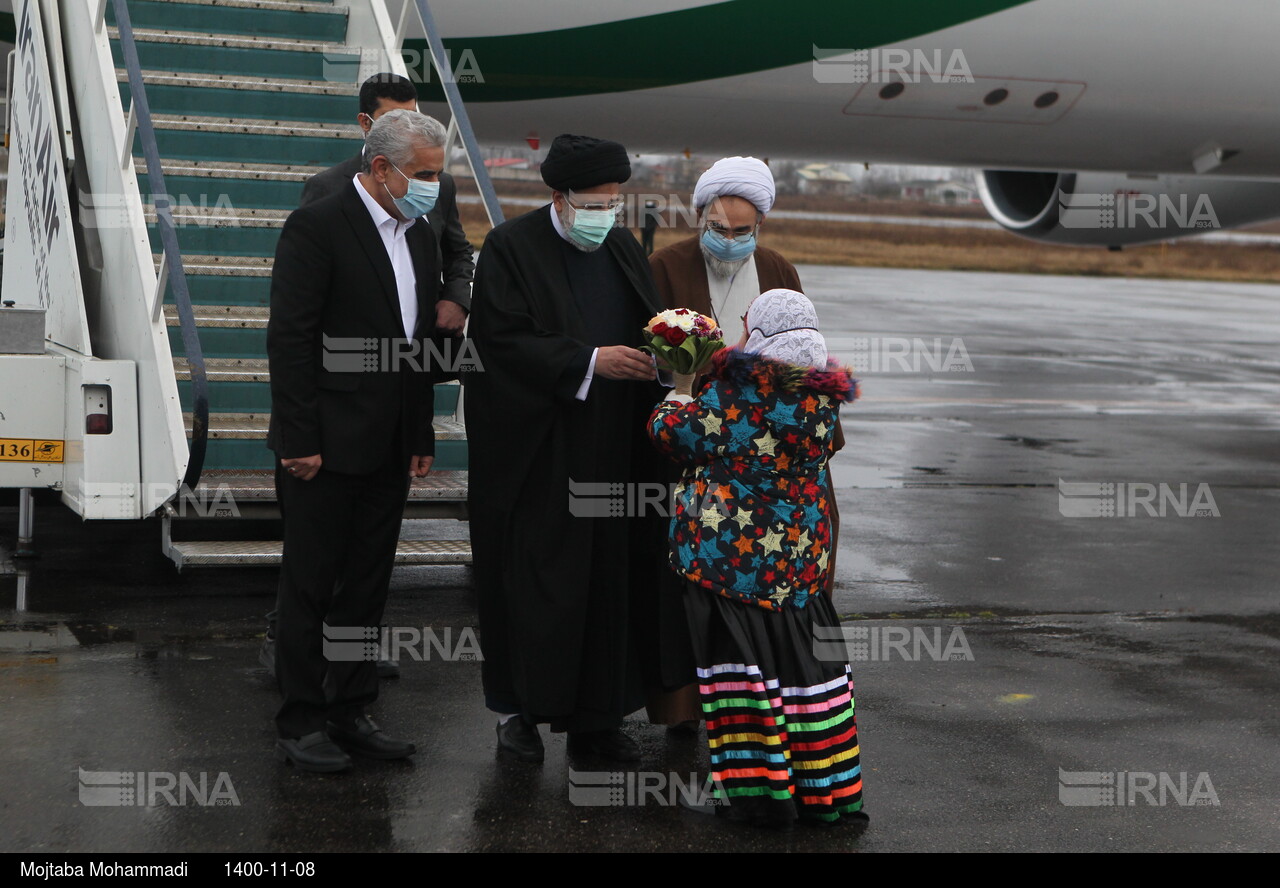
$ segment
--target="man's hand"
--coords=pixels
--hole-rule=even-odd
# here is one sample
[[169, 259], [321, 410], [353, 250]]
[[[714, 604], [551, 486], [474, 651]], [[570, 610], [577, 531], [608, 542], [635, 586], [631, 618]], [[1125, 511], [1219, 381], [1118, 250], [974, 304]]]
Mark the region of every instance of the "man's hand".
[[409, 471], [410, 476], [415, 478], [426, 477], [429, 473], [432, 467], [434, 460], [434, 456], [418, 456], [416, 455], [411, 457]]
[[450, 335], [457, 335], [461, 334], [467, 319], [467, 314], [458, 303], [447, 300], [441, 300], [437, 303], [435, 327], [437, 331]]
[[649, 355], [636, 349], [625, 346], [599, 347], [596, 357], [595, 374], [614, 380], [651, 380], [655, 378], [656, 372]]
[[318, 473], [322, 464], [322, 459], [320, 453], [309, 457], [293, 458], [281, 458], [281, 464], [289, 475], [299, 480], [308, 481], [314, 478]]

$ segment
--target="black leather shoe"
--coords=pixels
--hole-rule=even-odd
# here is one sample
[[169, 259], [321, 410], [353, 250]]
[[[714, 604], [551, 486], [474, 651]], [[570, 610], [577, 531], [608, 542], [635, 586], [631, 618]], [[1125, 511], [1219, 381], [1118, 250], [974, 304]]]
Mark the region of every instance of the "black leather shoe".
[[352, 759], [323, 731], [318, 731], [297, 739], [285, 738], [277, 738], [276, 756], [279, 761], [293, 764], [297, 769], [315, 772], [340, 772], [352, 768]]
[[379, 659], [376, 664], [376, 670], [379, 678], [400, 678], [400, 667], [396, 661], [388, 659]]
[[358, 718], [349, 726], [340, 726], [330, 721], [327, 725], [328, 733], [338, 745], [350, 752], [377, 759], [397, 759], [406, 758], [416, 753], [416, 746], [411, 742], [394, 739], [385, 735], [370, 717], [363, 715]]
[[516, 716], [496, 726], [499, 750], [507, 753], [521, 761], [532, 762], [543, 762], [545, 753], [544, 746], [537, 726], [528, 723], [521, 716]]
[[640, 760], [641, 756], [639, 745], [619, 729], [608, 731], [569, 733], [568, 748], [571, 753], [582, 755], [592, 755], [620, 762], [631, 762]]
[[268, 676], [274, 679], [276, 674], [275, 653], [276, 643], [274, 638], [267, 634], [264, 638], [259, 650], [258, 658], [260, 662], [266, 669]]

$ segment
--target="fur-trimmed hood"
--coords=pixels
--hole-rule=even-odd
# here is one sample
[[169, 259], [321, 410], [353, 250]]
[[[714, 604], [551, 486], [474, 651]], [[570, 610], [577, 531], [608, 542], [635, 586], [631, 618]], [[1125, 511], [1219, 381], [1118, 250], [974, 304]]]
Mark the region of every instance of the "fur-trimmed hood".
[[723, 349], [714, 354], [707, 372], [710, 379], [726, 379], [740, 385], [748, 383], [758, 385], [763, 382], [777, 390], [793, 392], [808, 390], [827, 396], [838, 402], [851, 402], [860, 395], [858, 380], [853, 378], [851, 369], [829, 359], [825, 370], [814, 367], [794, 365], [747, 353], [736, 347]]

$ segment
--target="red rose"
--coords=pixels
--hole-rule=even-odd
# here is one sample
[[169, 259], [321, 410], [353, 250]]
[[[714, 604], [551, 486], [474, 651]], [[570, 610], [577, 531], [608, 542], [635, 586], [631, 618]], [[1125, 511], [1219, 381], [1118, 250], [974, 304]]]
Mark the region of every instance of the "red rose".
[[664, 337], [669, 344], [673, 346], [678, 346], [686, 340], [687, 336], [685, 331], [677, 327], [672, 327], [662, 333]]
[[652, 328], [651, 332], [656, 335], [661, 335], [665, 333], [665, 331], [669, 329], [669, 325], [664, 322], [659, 322]]

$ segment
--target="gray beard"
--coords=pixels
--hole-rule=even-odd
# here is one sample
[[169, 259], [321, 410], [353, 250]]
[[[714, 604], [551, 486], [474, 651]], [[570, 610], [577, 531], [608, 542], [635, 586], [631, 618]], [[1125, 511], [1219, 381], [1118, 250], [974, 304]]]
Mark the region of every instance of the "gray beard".
[[709, 271], [715, 276], [722, 279], [726, 279], [736, 274], [751, 257], [749, 256], [743, 259], [735, 261], [726, 261], [714, 256], [700, 240], [699, 245], [705, 263]]

